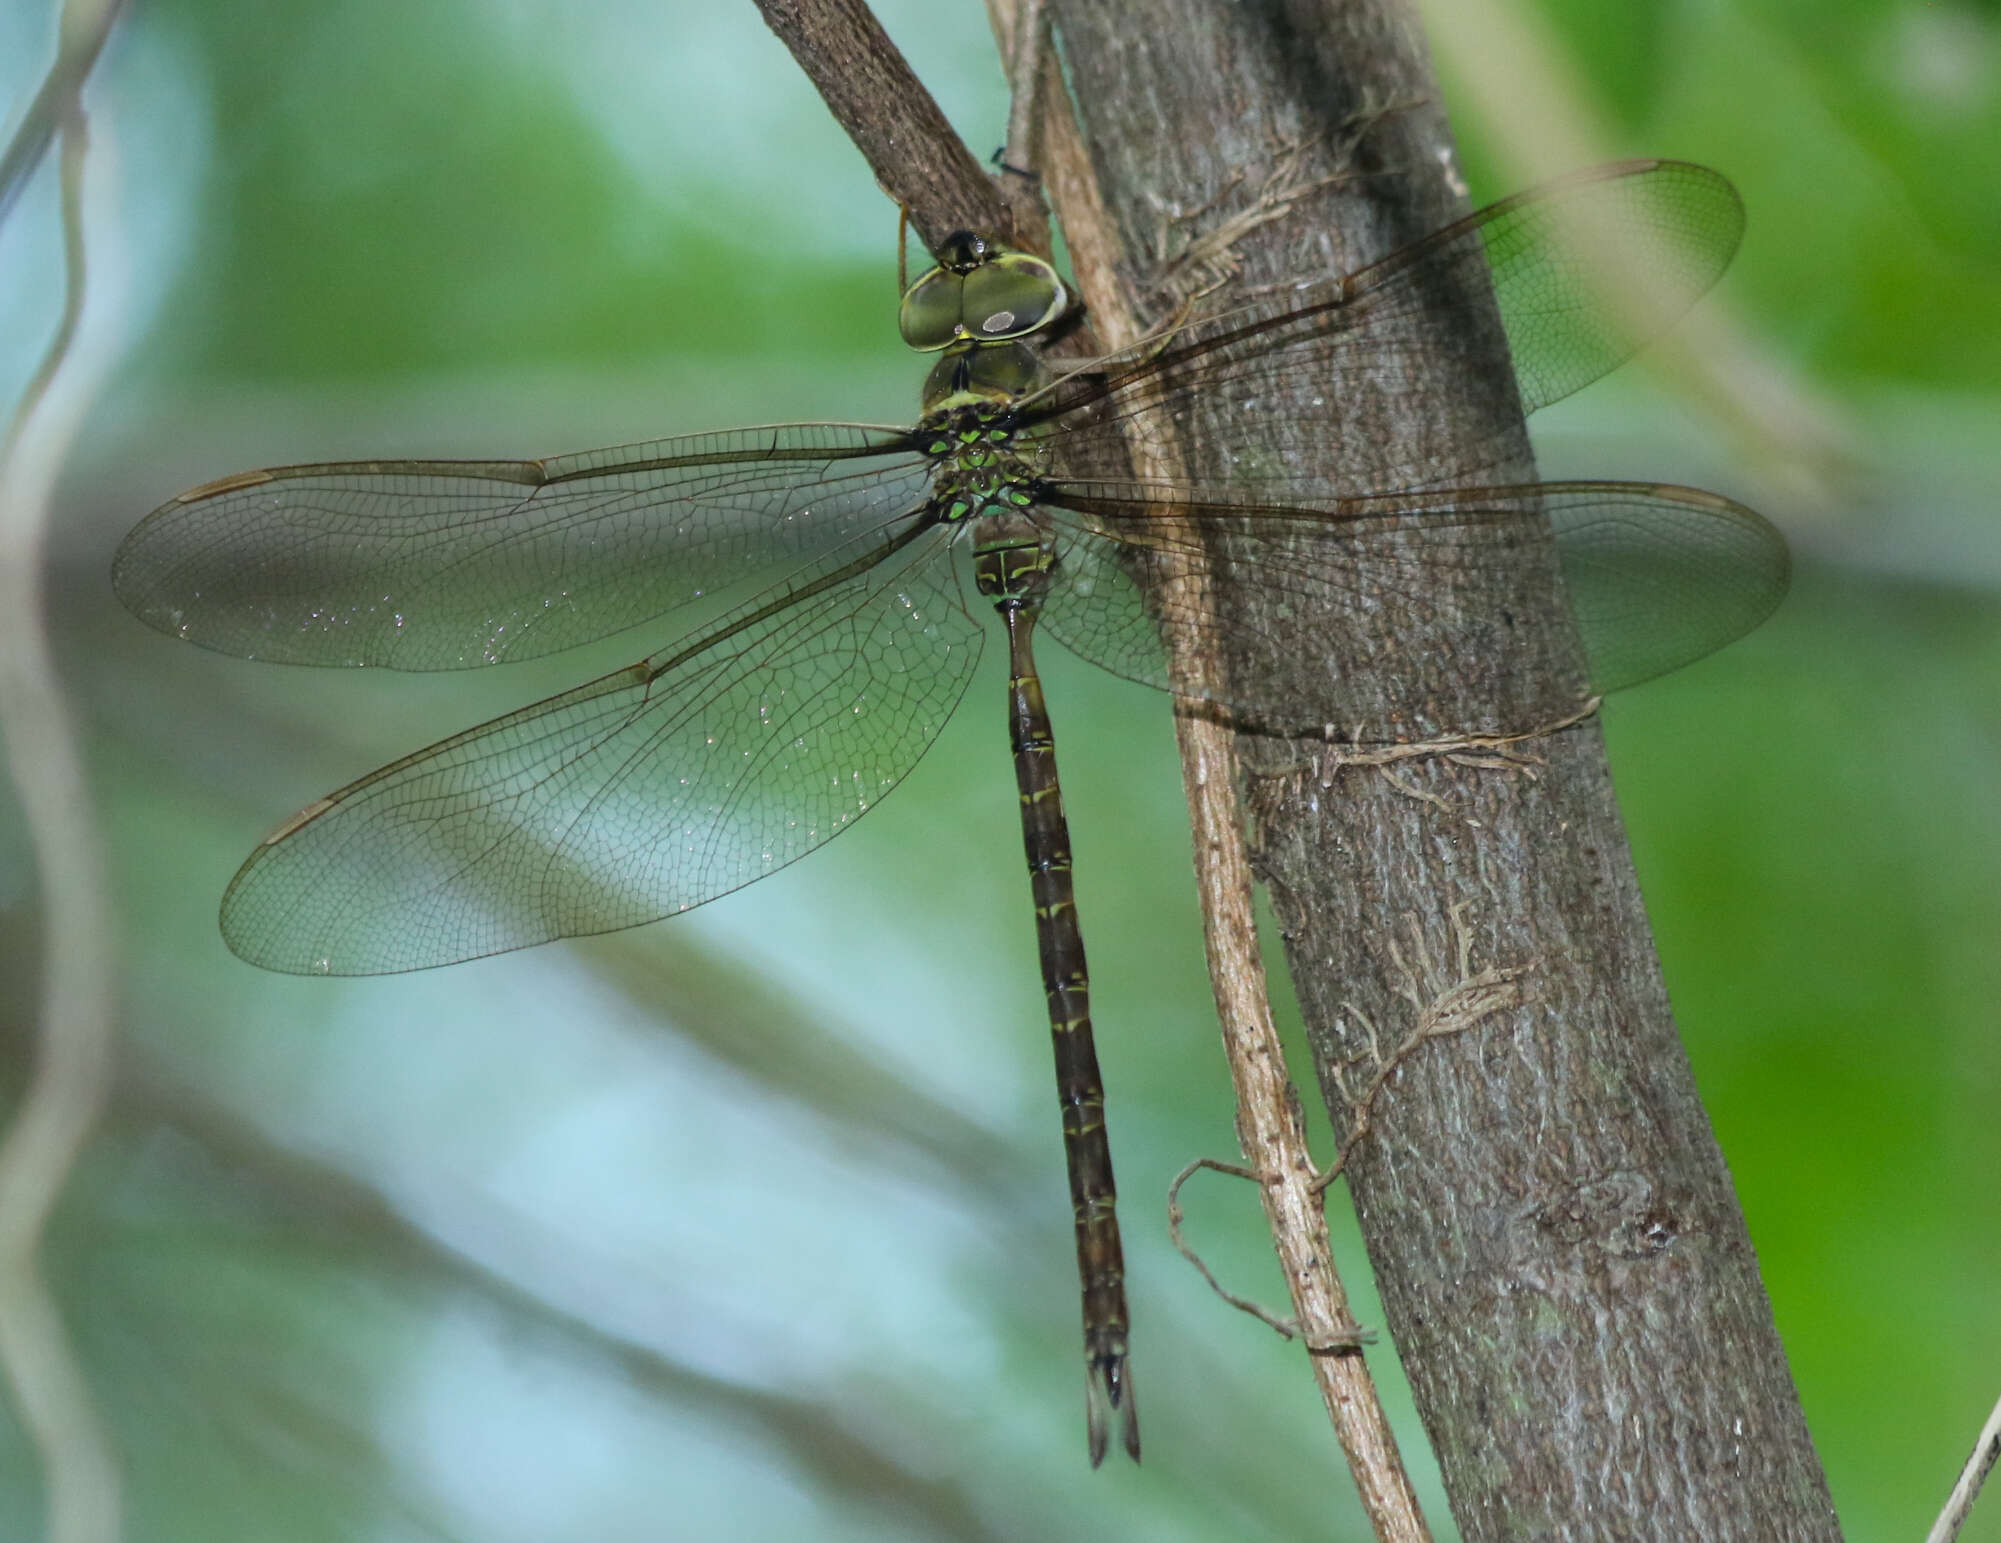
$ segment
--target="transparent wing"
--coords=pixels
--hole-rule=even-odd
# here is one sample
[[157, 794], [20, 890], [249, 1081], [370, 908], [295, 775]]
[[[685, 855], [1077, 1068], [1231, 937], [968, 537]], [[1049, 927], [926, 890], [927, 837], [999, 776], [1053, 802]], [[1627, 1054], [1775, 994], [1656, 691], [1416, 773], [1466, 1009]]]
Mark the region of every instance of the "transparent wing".
[[[1416, 714], [1470, 667], [1503, 674], [1512, 655], [1539, 671], [1548, 653], [1525, 643], [1532, 605], [1485, 604], [1454, 637], [1427, 633], [1426, 648], [1413, 650], [1397, 633], [1395, 616], [1419, 605], [1434, 606], [1457, 582], [1489, 583], [1519, 566], [1522, 543], [1541, 541], [1545, 518], [1554, 529], [1563, 578], [1595, 690], [1617, 690], [1691, 663], [1753, 629], [1775, 609], [1787, 586], [1790, 565], [1784, 539], [1761, 515], [1717, 495], [1674, 485], [1574, 482], [1373, 496], [1317, 508], [1218, 503], [1213, 494], [1158, 484], [1067, 485], [1051, 491], [1041, 514], [1055, 532], [1059, 556], [1042, 626], [1073, 651], [1115, 673], [1166, 689], [1169, 683], [1161, 626], [1197, 631], [1208, 623], [1161, 581], [1189, 555], [1188, 528], [1197, 524], [1221, 584], [1213, 604], [1227, 622], [1230, 654], [1281, 657], [1313, 651], [1327, 629], [1339, 629], [1350, 659], [1374, 659]], [[1411, 722], [1377, 723], [1337, 679], [1329, 679], [1315, 719], [1371, 741], [1410, 737]], [[1241, 681], [1224, 681], [1207, 693], [1248, 714], [1265, 718], [1286, 710]], [[1511, 732], [1535, 725], [1482, 722], [1433, 726], [1437, 732]], [[1231, 587], [1259, 594], [1255, 613], [1229, 599]], [[1270, 617], [1262, 632], [1251, 630], [1251, 614]]]
[[371, 974], [425, 968], [572, 936], [630, 927], [707, 901], [780, 868], [830, 839], [876, 803], [919, 759], [957, 703], [978, 656], [982, 631], [960, 602], [945, 547], [950, 532], [921, 527], [837, 553], [813, 576], [742, 608], [691, 642], [432, 746], [361, 779], [301, 813], [245, 862], [223, 899], [222, 926], [228, 945], [252, 964], [292, 973]]
[[[1680, 317], [1721, 275], [1741, 241], [1742, 203], [1728, 180], [1708, 168], [1668, 160], [1599, 166], [1488, 206], [1352, 274], [1305, 284], [1134, 348], [1052, 385], [1031, 411], [1062, 475], [1085, 479], [1129, 476], [1129, 443], [1160, 435], [1166, 422], [1198, 403], [1223, 430], [1222, 465], [1232, 481], [1251, 483], [1296, 474], [1334, 434], [1370, 434], [1392, 424], [1418, 475], [1404, 486], [1438, 486], [1487, 474], [1514, 457], [1515, 442], [1467, 443], [1459, 425], [1440, 416], [1435, 399], [1441, 369], [1480, 370], [1487, 355], [1489, 277], [1525, 412], [1566, 397], [1613, 369]], [[1280, 397], [1295, 404], [1301, 380], [1318, 389], [1307, 409], [1275, 410]]]
[[1476, 235], [1488, 261], [1525, 414], [1562, 399], [1608, 373], [1678, 320], [1717, 282], [1740, 246], [1746, 220], [1740, 196], [1728, 180], [1710, 168], [1683, 162], [1661, 161], [1594, 168], [1496, 203], [1357, 276], [1356, 293], [1410, 287], [1406, 274], [1434, 267]]
[[156, 629], [229, 655], [289, 663], [440, 670], [539, 656], [614, 633], [731, 584], [776, 576], [917, 507], [929, 491], [928, 467], [897, 430], [811, 423], [690, 436], [545, 460], [512, 462], [390, 461], [286, 467], [227, 478], [183, 495], [154, 512], [127, 537], [114, 560], [113, 587], [129, 610]]

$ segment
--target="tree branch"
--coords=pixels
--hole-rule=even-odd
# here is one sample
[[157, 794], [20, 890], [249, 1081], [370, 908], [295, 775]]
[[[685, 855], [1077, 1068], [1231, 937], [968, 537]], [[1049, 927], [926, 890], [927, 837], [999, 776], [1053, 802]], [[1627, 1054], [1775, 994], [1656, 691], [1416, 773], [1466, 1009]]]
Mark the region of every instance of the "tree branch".
[[[1385, 918], [1413, 917], [1423, 957], [1451, 959], [1454, 914], [1480, 935], [1478, 954], [1505, 966], [1537, 961], [1533, 994], [1454, 1036], [1425, 1041], [1366, 1104], [1372, 1128], [1347, 1173], [1397, 1341], [1468, 1543], [1513, 1536], [1736, 1539], [1838, 1536], [1741, 1217], [1672, 1025], [1594, 723], [1539, 740], [1546, 767], [1534, 781], [1433, 756], [1379, 771], [1302, 775], [1324, 745], [1240, 735], [1251, 778], [1254, 860], [1278, 912], [1330, 1114], [1345, 1140], [1364, 1116], [1340, 1075], [1370, 1055], [1369, 1024], [1399, 1022], [1406, 961]], [[1051, 0], [1089, 151], [1120, 238], [1115, 267], [1159, 288], [1175, 255], [1222, 231], [1248, 285], [1356, 268], [1428, 232], [1462, 210], [1449, 136], [1414, 17], [1398, 0], [1277, 0], [1223, 9], [1194, 0], [1138, 0], [1119, 8]], [[1436, 657], [1477, 618], [1509, 617], [1509, 647], [1539, 638], [1547, 657], [1504, 678], [1483, 658], [1425, 703], [1367, 664], [1363, 642], [1259, 606], [1295, 603], [1234, 588], [1245, 632], [1315, 640], [1298, 658], [1227, 661], [1300, 701], [1302, 723], [1330, 677], [1366, 694], [1370, 717], [1430, 738], [1494, 715], [1516, 724], [1557, 723], [1569, 708], [1556, 683], [1577, 679], [1575, 648], [1548, 550], [1483, 554], [1479, 582], [1421, 595], [1382, 586], [1383, 631], [1408, 658]], [[1287, 465], [1288, 485], [1357, 493], [1435, 482], [1439, 468], [1416, 453], [1445, 434], [1515, 450], [1482, 481], [1534, 475], [1500, 329], [1442, 338], [1418, 316], [1400, 352], [1436, 360], [1424, 425], [1394, 420], [1364, 378], [1305, 379], [1261, 381], [1258, 410], [1300, 427], [1324, 423], [1316, 464]], [[1242, 406], [1216, 401], [1181, 425], [1192, 477], [1228, 480]]]
[[935, 251], [955, 229], [977, 229], [1013, 239], [1016, 231], [1007, 204], [862, 0], [755, 0], [769, 27], [783, 40], [840, 125], [863, 154], [886, 193], [904, 207], [926, 248]]

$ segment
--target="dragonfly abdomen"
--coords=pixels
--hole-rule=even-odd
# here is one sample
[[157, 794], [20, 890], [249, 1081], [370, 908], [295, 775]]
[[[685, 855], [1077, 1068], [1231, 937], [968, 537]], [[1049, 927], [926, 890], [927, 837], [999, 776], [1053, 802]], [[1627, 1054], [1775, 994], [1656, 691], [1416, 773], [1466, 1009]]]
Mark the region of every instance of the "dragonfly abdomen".
[[981, 592], [994, 600], [1008, 629], [1010, 648], [1010, 733], [1058, 1083], [1082, 1300], [1089, 1452], [1094, 1467], [1104, 1459], [1115, 1420], [1123, 1447], [1136, 1462], [1141, 1453], [1128, 1350], [1129, 1320], [1110, 1146], [1104, 1118], [1104, 1094], [1091, 1025], [1088, 973], [1074, 893], [1071, 847], [1057, 772], [1053, 731], [1032, 657], [1032, 633], [1053, 557], [1047, 539], [1030, 520], [986, 520], [976, 538], [975, 576]]

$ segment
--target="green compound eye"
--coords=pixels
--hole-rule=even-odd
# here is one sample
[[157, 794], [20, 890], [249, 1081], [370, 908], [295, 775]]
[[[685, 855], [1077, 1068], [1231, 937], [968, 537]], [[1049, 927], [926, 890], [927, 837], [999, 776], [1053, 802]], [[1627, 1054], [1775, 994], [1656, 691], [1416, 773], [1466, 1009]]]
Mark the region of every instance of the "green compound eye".
[[1002, 250], [964, 277], [961, 302], [962, 322], [968, 336], [984, 341], [1019, 337], [1046, 327], [1068, 304], [1068, 294], [1054, 268], [1044, 260], [1019, 252]]
[[1068, 292], [1053, 266], [1041, 258], [995, 245], [971, 233], [959, 232], [949, 239], [939, 265], [925, 272], [905, 291], [899, 311], [899, 328], [907, 344], [918, 351], [938, 351], [962, 340], [977, 343], [1019, 338], [1048, 326], [1070, 305]]

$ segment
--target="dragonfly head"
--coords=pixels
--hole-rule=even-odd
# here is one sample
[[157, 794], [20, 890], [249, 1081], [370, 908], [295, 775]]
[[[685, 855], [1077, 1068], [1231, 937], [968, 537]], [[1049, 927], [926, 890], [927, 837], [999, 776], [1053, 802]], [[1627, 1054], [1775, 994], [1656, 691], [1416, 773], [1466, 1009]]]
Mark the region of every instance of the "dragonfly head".
[[1069, 307], [1070, 295], [1052, 264], [1041, 258], [1003, 246], [976, 232], [958, 231], [947, 238], [938, 254], [938, 264], [920, 276], [903, 295], [898, 321], [906, 344], [919, 351], [932, 352], [958, 345], [981, 345], [1018, 339], [1052, 325]]

